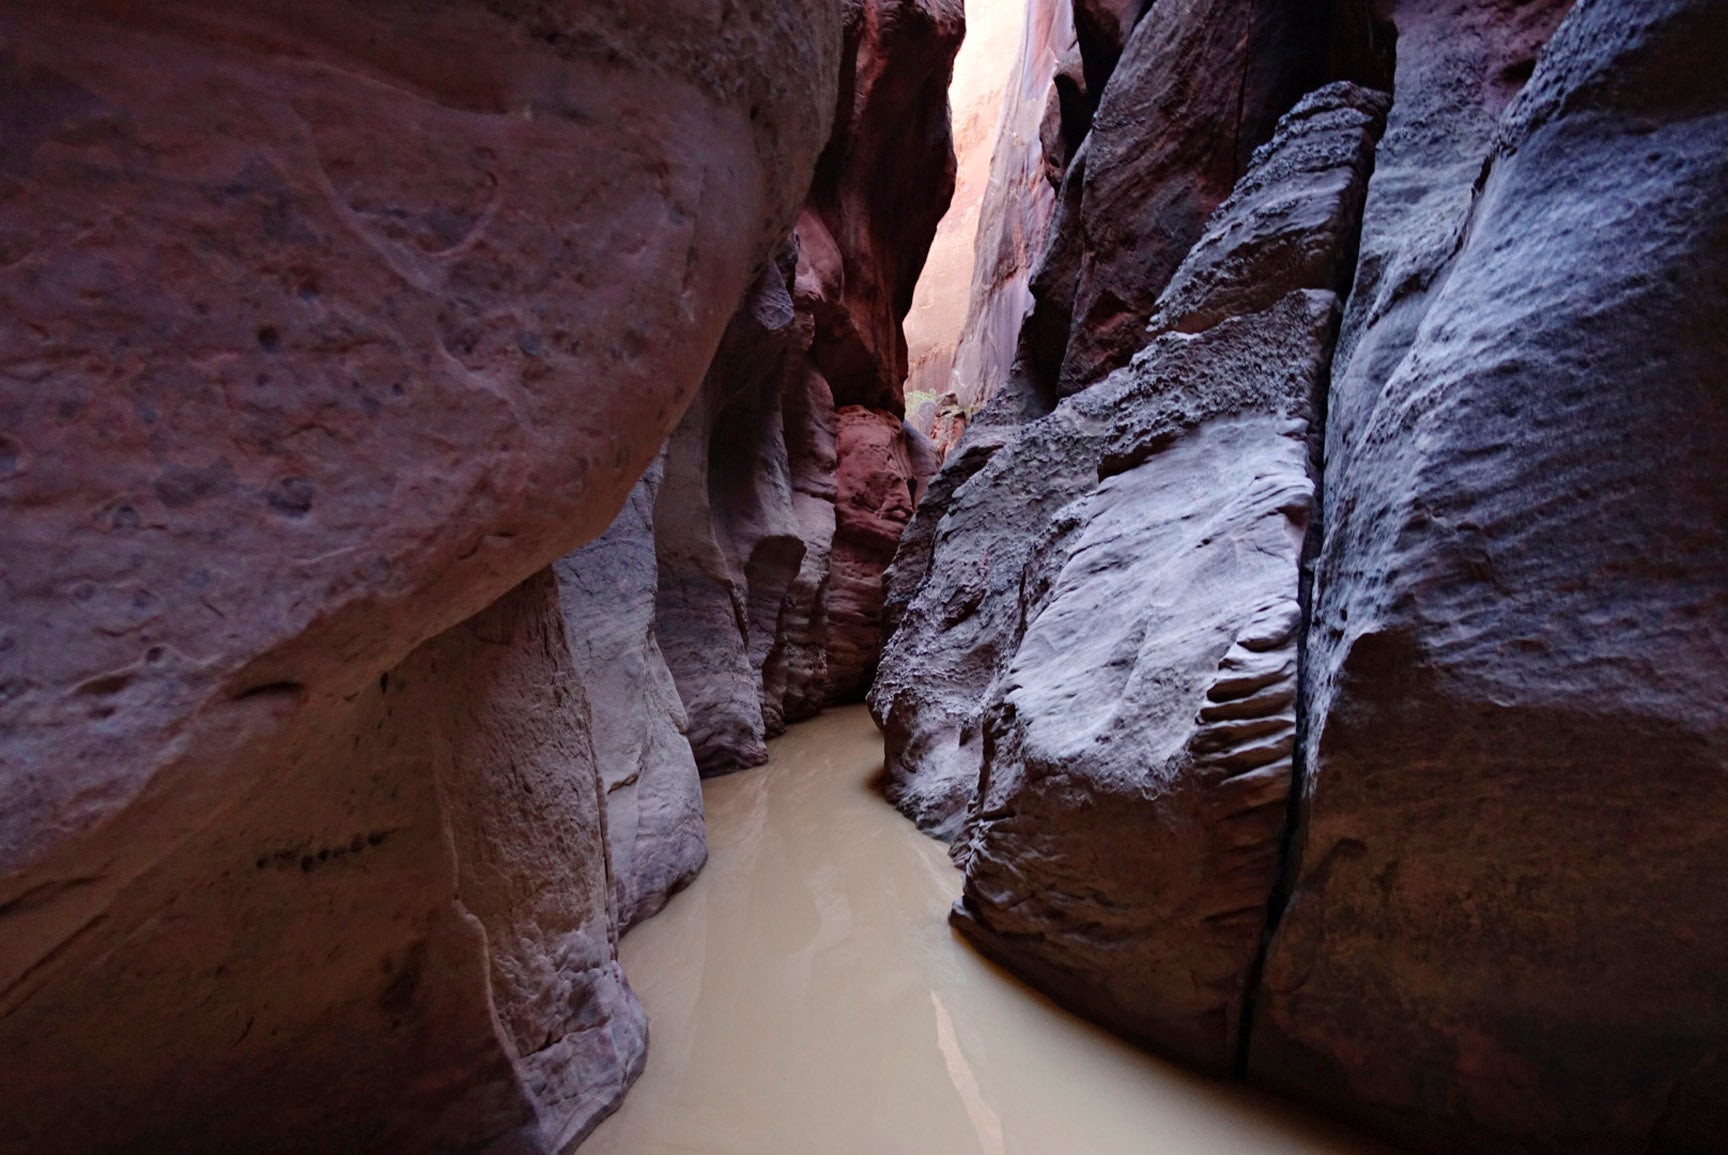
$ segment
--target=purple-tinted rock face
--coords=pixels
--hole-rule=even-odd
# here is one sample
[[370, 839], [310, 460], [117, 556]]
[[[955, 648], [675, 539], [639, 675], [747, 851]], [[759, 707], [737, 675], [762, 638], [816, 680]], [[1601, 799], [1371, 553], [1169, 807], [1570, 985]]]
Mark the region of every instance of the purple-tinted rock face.
[[[1035, 494], [1043, 525], [1014, 527], [1027, 548], [1010, 584], [984, 590], [1004, 628], [1002, 653], [980, 720], [983, 780], [956, 850], [967, 871], [955, 922], [990, 955], [1038, 979], [1053, 994], [1165, 1051], [1221, 1071], [1235, 1062], [1249, 974], [1258, 955], [1281, 852], [1292, 772], [1303, 563], [1316, 489], [1317, 415], [1342, 283], [1386, 100], [1344, 83], [1315, 93], [1290, 114], [1213, 220], [1159, 304], [1164, 331], [1127, 367], [1030, 426], [967, 484], [945, 530], [949, 550], [984, 520], [962, 525], [963, 510], [995, 511]], [[920, 594], [911, 621], [929, 614]]]
[[952, 922], [982, 951], [1085, 1015], [1193, 1065], [1254, 1080], [1432, 1154], [1701, 1155], [1722, 1149], [1728, 1093], [1728, 467], [1728, 7], [1719, 0], [1030, 0], [977, 239], [973, 305], [935, 441], [906, 426], [904, 316], [956, 176], [945, 92], [965, 22], [960, 0], [449, 0], [0, 4], [0, 1145], [34, 1153], [568, 1152], [616, 1105], [644, 1064], [648, 1024], [618, 962], [618, 935], [661, 908], [705, 863], [700, 776], [756, 766], [786, 724], [865, 693], [885, 734], [889, 799], [952, 847], [966, 879]]
[[[1434, 1149], [1701, 1153], [1719, 1145], [1728, 1089], [1721, 1057], [1728, 1026], [1728, 911], [1713, 883], [1728, 867], [1728, 709], [1722, 693], [1728, 644], [1728, 459], [1728, 245], [1728, 74], [1703, 46], [1728, 44], [1728, 10], [1672, 0], [1644, 5], [1579, 4], [1547, 44], [1523, 93], [1500, 110], [1506, 76], [1520, 76], [1555, 9], [1524, 7], [1504, 38], [1462, 36], [1481, 13], [1436, 11], [1399, 30], [1399, 96], [1365, 223], [1362, 265], [1334, 371], [1323, 548], [1309, 646], [1305, 792], [1293, 891], [1268, 957], [1248, 1064], [1255, 1076]], [[1443, 100], [1468, 112], [1446, 140], [1426, 113]]]
[[693, 395], [751, 275], [792, 225], [829, 127], [841, 26], [829, 6], [684, 1], [678, 20], [621, 3], [484, 6], [155, 3], [3, 6], [7, 133], [0, 270], [6, 626], [0, 656], [0, 1095], [10, 1143], [35, 1151], [561, 1150], [615, 1103], [642, 1060], [643, 1021], [613, 958], [615, 902], [588, 709], [549, 577], [522, 583], [610, 524]]
[[901, 327], [919, 267], [953, 188], [953, 156], [943, 92], [963, 22], [954, 0], [880, 0], [848, 10], [846, 53], [852, 64], [841, 83], [834, 130], [794, 233], [733, 318], [699, 396], [670, 441], [654, 514], [660, 573], [655, 632], [688, 713], [690, 742], [702, 774], [720, 774], [762, 764], [766, 739], [830, 702], [854, 700], [866, 690], [882, 642], [883, 575], [921, 487], [936, 463], [924, 439], [903, 427], [899, 414], [907, 365]]
[[[1153, 5], [1110, 72], [1095, 4], [1076, 5], [1082, 53], [1056, 67], [1097, 117], [1046, 119], [1046, 154], [1066, 170], [1015, 361], [951, 452], [902, 538], [887, 588], [888, 642], [870, 701], [887, 734], [889, 794], [927, 830], [951, 837], [968, 877], [954, 920], [985, 951], [1074, 1007], [1162, 1050], [1288, 1091], [1428, 1152], [1704, 1152], [1721, 1146], [1728, 914], [1711, 881], [1728, 869], [1728, 721], [1720, 692], [1728, 643], [1728, 481], [1721, 462], [1728, 326], [1728, 74], [1706, 46], [1728, 44], [1728, 9], [1705, 2], [1403, 0], [1378, 15], [1339, 5], [1326, 29], [1258, 42], [1279, 20], [1272, 6]], [[1326, 75], [1394, 84], [1379, 145], [1372, 107], [1325, 87], [1292, 113], [1202, 230], [1239, 141], [1218, 124], [1248, 125], [1289, 79]], [[1267, 103], [1224, 107], [1214, 76], [1242, 77]]]

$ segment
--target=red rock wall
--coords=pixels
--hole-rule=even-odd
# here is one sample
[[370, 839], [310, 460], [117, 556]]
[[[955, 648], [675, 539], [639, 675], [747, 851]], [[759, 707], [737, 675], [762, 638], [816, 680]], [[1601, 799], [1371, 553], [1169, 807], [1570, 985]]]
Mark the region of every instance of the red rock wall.
[[854, 68], [843, 79], [834, 130], [799, 222], [775, 264], [764, 270], [731, 324], [699, 397], [668, 444], [666, 478], [655, 501], [655, 537], [660, 558], [655, 632], [689, 714], [689, 739], [702, 774], [720, 774], [761, 764], [766, 739], [825, 704], [856, 699], [867, 688], [882, 641], [883, 575], [923, 481], [936, 465], [926, 442], [899, 419], [906, 368], [902, 328], [920, 263], [953, 187], [954, 162], [944, 92], [962, 26], [957, 4], [883, 1], [849, 10], [848, 49]]
[[640, 1060], [640, 1018], [612, 958], [613, 894], [585, 712], [547, 584], [486, 608], [611, 521], [693, 395], [747, 281], [790, 227], [829, 129], [840, 20], [826, 5], [680, 3], [677, 18], [619, 3], [538, 5], [195, 4], [156, 2], [0, 6], [8, 103], [0, 324], [6, 620], [0, 663], [0, 1093], [12, 1140], [34, 1151], [560, 1149], [615, 1102]]

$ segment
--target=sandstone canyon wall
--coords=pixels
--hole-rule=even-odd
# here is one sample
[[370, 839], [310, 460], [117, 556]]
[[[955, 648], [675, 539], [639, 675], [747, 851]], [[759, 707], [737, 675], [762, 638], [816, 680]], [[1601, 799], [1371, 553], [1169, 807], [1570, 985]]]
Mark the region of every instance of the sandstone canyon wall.
[[987, 400], [995, 384], [1007, 376], [1022, 318], [1031, 302], [1029, 279], [1033, 262], [1045, 243], [1061, 169], [1045, 154], [1062, 150], [1062, 94], [1058, 89], [1064, 57], [1077, 52], [1070, 0], [1024, 0], [1019, 42], [1002, 89], [986, 183], [971, 226], [970, 252], [973, 256], [963, 318], [944, 374], [927, 376], [925, 387], [933, 396], [926, 413], [917, 414], [917, 424], [944, 453], [960, 439], [970, 414]]
[[[616, 960], [616, 938], [698, 870], [704, 857], [691, 734], [742, 749], [779, 723], [760, 691], [685, 691], [686, 628], [710, 628], [690, 575], [713, 561], [751, 686], [788, 686], [787, 708], [808, 713], [827, 696], [822, 567], [836, 515], [835, 403], [869, 405], [899, 436], [901, 472], [931, 467], [898, 433], [899, 321], [952, 172], [940, 89], [960, 31], [958, 4], [562, 3], [203, 5], [157, 0], [146, 4], [0, 5], [7, 84], [0, 463], [6, 616], [0, 662], [0, 1095], [10, 1143], [34, 1151], [563, 1151], [615, 1105], [642, 1064], [646, 1024]], [[802, 215], [823, 221], [844, 282], [807, 270], [789, 236]], [[871, 160], [904, 147], [903, 128], [935, 175], [894, 188]], [[758, 727], [735, 740], [710, 705], [747, 697]], [[866, 484], [865, 514], [909, 509], [915, 477], [898, 496]]]
[[[842, 73], [833, 126], [795, 228], [752, 285], [728, 327], [696, 399], [667, 443], [663, 477], [652, 499], [651, 539], [657, 556], [657, 593], [650, 627], [685, 710], [688, 742], [701, 773], [712, 776], [762, 764], [766, 740], [828, 703], [855, 700], [870, 683], [881, 643], [884, 572], [936, 458], [924, 439], [901, 422], [908, 354], [901, 326], [927, 249], [953, 189], [954, 161], [944, 93], [964, 26], [958, 3], [927, 0], [879, 0], [845, 8]], [[668, 771], [664, 779], [691, 788], [687, 775]]]
[[948, 210], [938, 225], [904, 326], [908, 345], [908, 375], [905, 389], [908, 420], [923, 432], [930, 431], [936, 397], [946, 390], [968, 304], [968, 290], [975, 263], [975, 241], [980, 231], [980, 213], [992, 173], [992, 157], [1007, 86], [1017, 63], [1025, 14], [1025, 0], [971, 0], [965, 5], [966, 35], [956, 61], [948, 94], [956, 157], [956, 185]]
[[1725, 863], [1728, 486], [1721, 453], [1728, 330], [1726, 9], [1704, 1], [1404, 0], [1374, 9], [1156, 2], [1112, 57], [1096, 5], [1075, 5], [1081, 56], [1057, 75], [1078, 113], [1055, 121], [1063, 187], [1013, 361], [931, 482], [888, 574], [890, 638], [870, 700], [887, 737], [890, 796], [927, 830], [951, 839], [967, 880], [953, 920], [981, 949], [1075, 1008], [1166, 1053], [1287, 1091], [1423, 1151], [1691, 1153], [1718, 1149], [1728, 1095], [1721, 1041], [1728, 1026], [1728, 911], [1713, 890]]

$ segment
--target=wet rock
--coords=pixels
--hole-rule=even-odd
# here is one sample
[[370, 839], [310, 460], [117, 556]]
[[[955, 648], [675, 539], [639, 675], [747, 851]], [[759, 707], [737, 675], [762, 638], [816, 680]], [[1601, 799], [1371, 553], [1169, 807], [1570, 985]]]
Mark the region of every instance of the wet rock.
[[687, 738], [688, 716], [655, 636], [655, 603], [658, 579], [653, 514], [664, 466], [657, 461], [634, 491], [615, 522], [602, 537], [556, 562], [555, 570], [565, 635], [588, 700], [592, 743], [606, 796], [607, 826], [620, 929], [626, 929], [656, 912], [699, 872], [707, 858], [698, 770]]
[[[451, 5], [416, 9], [163, 2], [141, 7], [9, 6], [2, 66], [18, 110], [5, 145], [0, 397], [8, 623], [0, 650], [0, 1039], [10, 1139], [36, 1150], [300, 1150], [561, 1149], [620, 1094], [639, 1061], [639, 1021], [614, 970], [598, 788], [551, 608], [521, 609], [521, 627], [459, 626], [610, 524], [691, 397], [749, 278], [790, 226], [828, 128], [841, 29], [829, 7], [689, 2], [677, 21], [618, 3], [557, 6]], [[417, 699], [399, 713], [378, 682], [401, 666]]]
[[1296, 882], [1267, 959], [1248, 1063], [1252, 1075], [1430, 1151], [1704, 1152], [1720, 1144], [1728, 913], [1713, 884], [1727, 864], [1722, 576], [1728, 570], [1722, 404], [1728, 360], [1725, 75], [1710, 46], [1728, 37], [1722, 5], [1670, 0], [1637, 6], [1582, 2], [1565, 17], [1521, 95], [1501, 111], [1562, 5], [1424, 5], [1398, 11], [1398, 100], [1368, 201], [1362, 264], [1340, 348], [1328, 437], [1325, 536], [1310, 643], [1306, 788]]

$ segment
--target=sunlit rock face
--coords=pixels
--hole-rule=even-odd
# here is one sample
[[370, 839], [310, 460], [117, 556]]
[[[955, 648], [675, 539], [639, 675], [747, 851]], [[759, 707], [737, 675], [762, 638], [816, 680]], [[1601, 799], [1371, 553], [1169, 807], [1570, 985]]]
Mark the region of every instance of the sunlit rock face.
[[908, 374], [905, 390], [908, 420], [922, 431], [930, 431], [938, 396], [946, 391], [966, 313], [975, 260], [974, 243], [981, 233], [981, 210], [992, 175], [992, 151], [999, 137], [998, 125], [1020, 57], [1020, 41], [1026, 17], [1026, 0], [974, 0], [966, 6], [966, 35], [956, 60], [948, 93], [957, 166], [954, 195], [936, 231], [904, 325], [908, 348]]
[[1295, 888], [1269, 954], [1249, 1060], [1255, 1075], [1434, 1151], [1702, 1152], [1719, 1147], [1728, 1094], [1728, 911], [1714, 882], [1728, 867], [1728, 711], [1722, 692], [1728, 631], [1723, 575], [1728, 572], [1728, 260], [1728, 80], [1715, 47], [1728, 42], [1728, 13], [1720, 4], [1671, 0], [1642, 5], [1583, 2], [1569, 13], [1508, 106], [1559, 6], [1399, 8], [1398, 97], [1368, 208], [1361, 265], [1335, 368], [1327, 451], [1326, 534], [1309, 646], [1306, 792]]
[[829, 6], [684, 1], [671, 13], [618, 2], [542, 5], [195, 4], [144, 4], [6, 5], [4, 59], [13, 114], [4, 170], [4, 532], [7, 544], [0, 834], [0, 1081], [11, 1141], [33, 1150], [560, 1150], [614, 1103], [641, 1060], [641, 1020], [612, 958], [614, 888], [586, 710], [549, 578], [492, 603], [610, 524], [692, 397], [746, 284], [790, 228], [829, 128], [841, 25]]
[[1057, 88], [1060, 57], [1073, 51], [1073, 20], [1069, 0], [1025, 0], [1021, 37], [1003, 93], [987, 182], [978, 211], [969, 297], [948, 379], [931, 385], [934, 397], [928, 422], [919, 422], [944, 454], [960, 440], [969, 419], [1007, 377], [1023, 317], [1031, 304], [1030, 279], [1032, 266], [1045, 242], [1062, 165], [1056, 164], [1053, 181], [1047, 146], [1062, 153], [1060, 97]]

